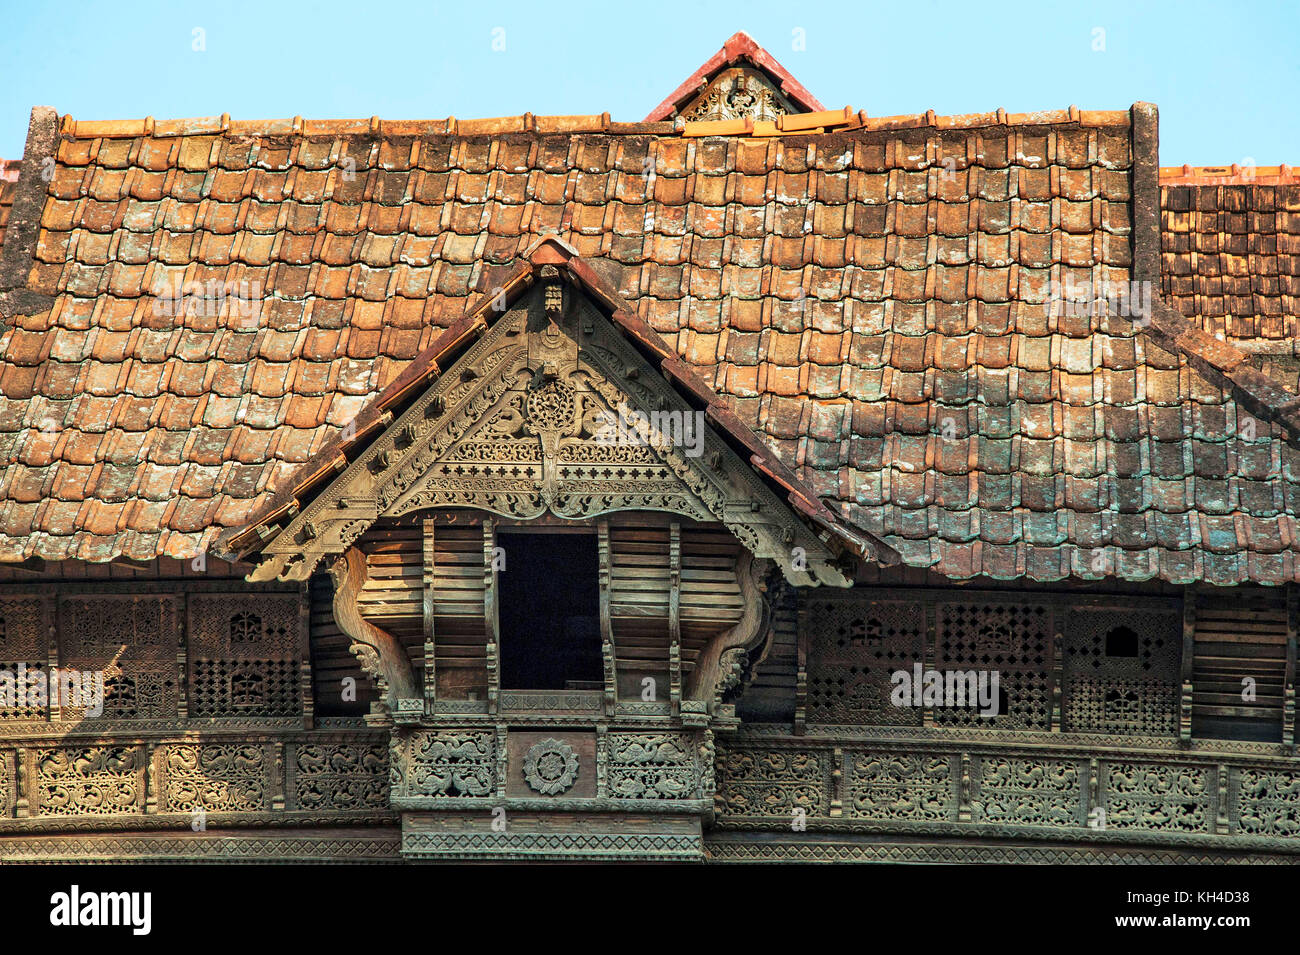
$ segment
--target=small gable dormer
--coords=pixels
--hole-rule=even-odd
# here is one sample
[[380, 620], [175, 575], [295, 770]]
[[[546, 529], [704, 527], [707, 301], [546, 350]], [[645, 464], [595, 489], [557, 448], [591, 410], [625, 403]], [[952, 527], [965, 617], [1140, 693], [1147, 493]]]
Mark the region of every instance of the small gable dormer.
[[722, 48], [648, 115], [647, 122], [679, 118], [690, 122], [736, 120], [750, 120], [756, 122], [774, 122], [781, 116], [824, 111], [824, 107], [773, 57], [744, 32], [738, 32], [728, 39]]

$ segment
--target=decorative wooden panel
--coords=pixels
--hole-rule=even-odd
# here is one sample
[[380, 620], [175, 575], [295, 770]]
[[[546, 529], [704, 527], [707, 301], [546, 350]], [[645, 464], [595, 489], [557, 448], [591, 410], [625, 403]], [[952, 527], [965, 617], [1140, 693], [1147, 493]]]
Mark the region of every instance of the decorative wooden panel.
[[976, 709], [940, 707], [934, 710], [934, 720], [941, 725], [986, 725], [1002, 729], [1049, 729], [1051, 720], [1050, 673], [1054, 625], [1051, 606], [1009, 601], [994, 601], [940, 603], [937, 609], [935, 667], [940, 670], [997, 671], [1006, 709], [993, 717], [981, 717]]
[[141, 746], [104, 744], [61, 746], [37, 749], [33, 754], [35, 773], [34, 816], [100, 816], [142, 813], [147, 761]]
[[1088, 609], [1074, 607], [1066, 613], [1063, 646], [1063, 727], [1064, 731], [1141, 735], [1161, 735], [1177, 733], [1180, 686], [1179, 674], [1182, 615], [1176, 611]]
[[[0, 668], [14, 675], [16, 682], [21, 664], [31, 673], [47, 671], [49, 651], [49, 628], [53, 621], [50, 600], [37, 596], [0, 599]], [[18, 720], [47, 719], [49, 714], [49, 705], [29, 705], [36, 701], [20, 699], [16, 696], [13, 707], [0, 707], [0, 720]]]
[[818, 595], [804, 598], [801, 620], [808, 640], [807, 720], [813, 723], [921, 726], [923, 710], [893, 706], [891, 699], [891, 674], [898, 670], [911, 671], [914, 664], [922, 661], [926, 624], [925, 606], [917, 601], [864, 601]]
[[[111, 670], [104, 678], [104, 718], [157, 718], [177, 715], [180, 686], [178, 652], [181, 643], [179, 595], [124, 595], [97, 594], [62, 598], [60, 602], [59, 665], [85, 672]], [[78, 710], [62, 713], [63, 718], [78, 716]]]
[[192, 595], [189, 600], [189, 713], [195, 717], [250, 718], [299, 716], [302, 711], [300, 669], [303, 656], [303, 639], [299, 597], [295, 594], [283, 595], [232, 593]]

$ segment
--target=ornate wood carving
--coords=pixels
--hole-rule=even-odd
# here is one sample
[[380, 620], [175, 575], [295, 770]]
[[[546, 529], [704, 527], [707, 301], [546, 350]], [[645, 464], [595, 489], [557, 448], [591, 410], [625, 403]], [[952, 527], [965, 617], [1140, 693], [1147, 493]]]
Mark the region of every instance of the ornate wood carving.
[[617, 649], [613, 639], [610, 602], [610, 591], [612, 568], [609, 527], [608, 521], [601, 520], [597, 525], [599, 616], [605, 703], [607, 710], [613, 712], [617, 698]]
[[747, 119], [770, 122], [781, 116], [797, 111], [760, 71], [736, 66], [722, 71], [697, 98], [681, 111], [687, 121], [709, 121]]
[[1297, 634], [1300, 627], [1300, 593], [1294, 585], [1287, 585], [1287, 629], [1286, 658], [1283, 688], [1283, 729], [1282, 742], [1284, 747], [1293, 747], [1295, 743], [1296, 693], [1295, 685], [1297, 658]]
[[363, 618], [357, 606], [357, 595], [365, 583], [368, 572], [364, 555], [354, 548], [334, 560], [331, 569], [335, 590], [333, 606], [335, 619], [341, 629], [352, 641], [350, 649], [357, 657], [364, 671], [375, 680], [380, 691], [380, 698], [390, 713], [395, 712], [397, 700], [413, 699], [420, 696], [409, 657], [404, 647], [392, 636]]
[[724, 695], [740, 683], [747, 664], [747, 654], [762, 638], [769, 636], [770, 606], [766, 596], [766, 576], [771, 567], [770, 562], [754, 559], [746, 552], [741, 556], [737, 570], [744, 597], [745, 614], [737, 624], [711, 641], [700, 654], [687, 682], [686, 697], [691, 700], [705, 702], [713, 712], [722, 704]]
[[834, 552], [789, 509], [587, 300], [566, 287], [562, 308], [546, 310], [544, 291], [536, 291], [504, 315], [324, 490], [263, 547], [253, 580], [304, 579], [322, 558], [344, 552], [380, 515], [392, 517], [435, 507], [470, 507], [523, 521], [549, 514], [567, 520], [592, 518], [620, 510], [660, 511], [723, 524], [753, 555], [776, 562], [793, 583], [848, 585]]
[[669, 557], [669, 597], [668, 620], [669, 645], [670, 707], [671, 716], [679, 716], [682, 692], [681, 643], [681, 524], [674, 521], [670, 526]]
[[1190, 741], [1193, 710], [1193, 670], [1196, 624], [1196, 609], [1195, 588], [1184, 588], [1183, 603], [1182, 680], [1180, 698], [1179, 725], [1179, 736], [1184, 741]]
[[437, 681], [436, 619], [434, 589], [436, 560], [436, 522], [430, 518], [422, 522], [423, 531], [422, 564], [422, 610], [424, 642], [424, 659], [422, 676], [426, 706], [431, 712], [435, 706]]

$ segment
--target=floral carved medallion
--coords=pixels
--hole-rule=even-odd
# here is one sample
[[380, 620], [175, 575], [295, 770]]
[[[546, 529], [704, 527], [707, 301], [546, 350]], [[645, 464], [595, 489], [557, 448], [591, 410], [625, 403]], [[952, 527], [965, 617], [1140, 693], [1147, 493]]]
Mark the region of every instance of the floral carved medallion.
[[534, 790], [544, 795], [556, 795], [566, 791], [572, 787], [577, 778], [579, 765], [578, 757], [569, 745], [552, 737], [536, 742], [526, 753], [523, 765], [524, 778]]

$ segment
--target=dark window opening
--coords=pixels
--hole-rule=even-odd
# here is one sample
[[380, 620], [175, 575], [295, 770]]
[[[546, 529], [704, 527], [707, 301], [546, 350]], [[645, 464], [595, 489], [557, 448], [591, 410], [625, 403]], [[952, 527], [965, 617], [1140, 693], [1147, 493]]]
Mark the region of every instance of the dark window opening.
[[1109, 657], [1138, 657], [1138, 636], [1134, 630], [1124, 626], [1119, 626], [1109, 631], [1105, 638], [1105, 654]]
[[501, 533], [497, 543], [504, 549], [505, 569], [497, 574], [501, 680], [503, 689], [543, 690], [562, 689], [597, 689], [603, 687], [603, 666], [600, 635], [597, 539], [591, 534]]

